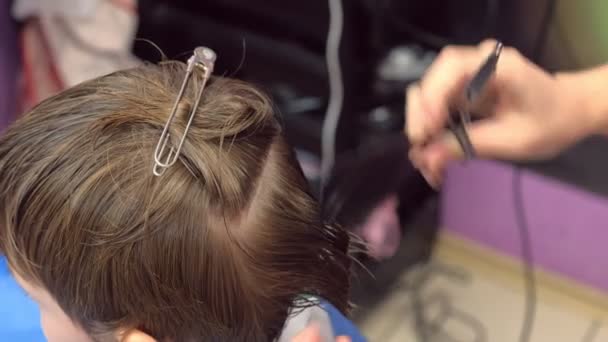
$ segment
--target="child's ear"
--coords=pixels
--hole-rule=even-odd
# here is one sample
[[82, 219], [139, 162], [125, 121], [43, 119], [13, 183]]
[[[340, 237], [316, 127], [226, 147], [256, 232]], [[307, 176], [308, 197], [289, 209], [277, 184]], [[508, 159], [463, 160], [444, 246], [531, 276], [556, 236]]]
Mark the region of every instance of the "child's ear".
[[150, 336], [139, 330], [131, 330], [129, 331], [120, 333], [118, 336], [118, 340], [121, 342], [157, 342], [155, 339]]

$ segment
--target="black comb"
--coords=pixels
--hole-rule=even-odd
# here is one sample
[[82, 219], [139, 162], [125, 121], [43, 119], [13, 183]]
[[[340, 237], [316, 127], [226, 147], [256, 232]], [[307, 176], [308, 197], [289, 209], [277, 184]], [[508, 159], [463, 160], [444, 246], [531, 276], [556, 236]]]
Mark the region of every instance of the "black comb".
[[470, 81], [466, 90], [466, 99], [470, 104], [475, 103], [483, 92], [487, 83], [494, 74], [496, 69], [497, 63], [499, 59], [503, 46], [502, 42], [497, 42], [497, 43], [493, 51], [488, 57], [485, 62], [480, 68], [475, 75], [471, 81]]

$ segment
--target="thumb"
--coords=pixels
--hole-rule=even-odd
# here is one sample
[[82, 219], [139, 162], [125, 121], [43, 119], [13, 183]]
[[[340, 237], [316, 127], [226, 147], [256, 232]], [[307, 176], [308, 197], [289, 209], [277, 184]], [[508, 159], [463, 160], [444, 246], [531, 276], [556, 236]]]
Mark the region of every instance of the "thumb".
[[[435, 187], [439, 186], [443, 178], [443, 174], [448, 164], [453, 161], [463, 159], [464, 155], [462, 148], [455, 137], [452, 132], [445, 132], [440, 136], [431, 141], [427, 146], [413, 150], [410, 154], [413, 163], [422, 173], [429, 184]], [[483, 120], [473, 123], [467, 127], [467, 133], [478, 158], [510, 158], [514, 156], [516, 151], [513, 141], [514, 141], [513, 131], [505, 128], [503, 123], [492, 118]]]
[[447, 132], [436, 138], [424, 147], [414, 149], [410, 151], [410, 158], [417, 169], [418, 168], [426, 180], [432, 187], [436, 188], [441, 184], [444, 171], [450, 161], [461, 159], [463, 155], [459, 145], [453, 134]]
[[[521, 132], [526, 127], [520, 127], [513, 122], [500, 118], [488, 118], [472, 123], [466, 127], [466, 131], [475, 153], [477, 157], [487, 159], [511, 159], [520, 157], [521, 151], [519, 147], [521, 138]], [[464, 155], [462, 148], [453, 133], [448, 131], [436, 139], [432, 140], [425, 150], [427, 150], [426, 162], [432, 167], [436, 165], [442, 166], [442, 162], [462, 159]], [[513, 130], [513, 126], [519, 127]]]
[[[477, 157], [487, 159], [506, 159], [511, 160], [519, 158], [522, 152], [520, 146], [522, 142], [522, 133], [526, 128], [521, 125], [512, 121], [506, 117], [495, 117], [482, 120], [472, 123], [467, 129], [468, 135]], [[454, 149], [455, 145], [450, 147]]]

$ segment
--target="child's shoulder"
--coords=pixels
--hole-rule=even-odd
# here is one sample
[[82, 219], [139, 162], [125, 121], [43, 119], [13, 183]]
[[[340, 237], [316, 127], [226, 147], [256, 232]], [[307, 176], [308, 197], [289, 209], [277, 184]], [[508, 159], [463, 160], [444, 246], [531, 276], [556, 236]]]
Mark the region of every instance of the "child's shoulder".
[[293, 313], [287, 320], [283, 331], [277, 342], [289, 342], [300, 332], [306, 327], [314, 323], [320, 328], [322, 341], [334, 341], [336, 336], [347, 336], [351, 337], [352, 342], [365, 342], [366, 340], [361, 334], [355, 325], [330, 303], [311, 296], [306, 296], [302, 299], [314, 304]]

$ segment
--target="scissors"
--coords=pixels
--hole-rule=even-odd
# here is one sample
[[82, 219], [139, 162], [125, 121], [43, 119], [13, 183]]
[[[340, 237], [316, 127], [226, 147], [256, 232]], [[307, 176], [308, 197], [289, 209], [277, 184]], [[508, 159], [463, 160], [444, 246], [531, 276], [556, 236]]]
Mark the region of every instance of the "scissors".
[[460, 146], [464, 153], [466, 159], [471, 159], [475, 157], [475, 151], [467, 132], [467, 127], [471, 121], [471, 116], [470, 109], [473, 104], [477, 102], [483, 93], [486, 87], [488, 82], [495, 73], [497, 63], [501, 53], [503, 46], [502, 42], [497, 42], [495, 48], [478, 70], [467, 86], [465, 92], [465, 103], [464, 108], [451, 112], [448, 121], [448, 128], [455, 136]]

